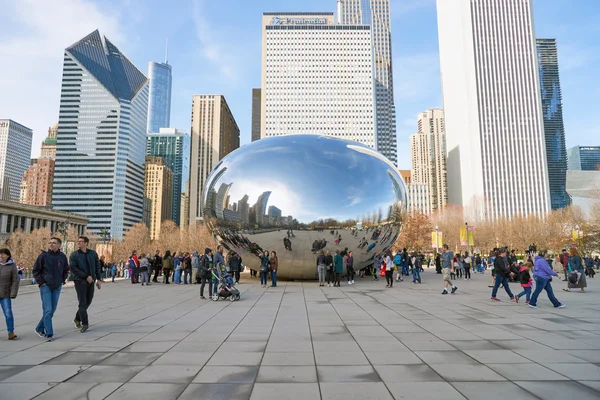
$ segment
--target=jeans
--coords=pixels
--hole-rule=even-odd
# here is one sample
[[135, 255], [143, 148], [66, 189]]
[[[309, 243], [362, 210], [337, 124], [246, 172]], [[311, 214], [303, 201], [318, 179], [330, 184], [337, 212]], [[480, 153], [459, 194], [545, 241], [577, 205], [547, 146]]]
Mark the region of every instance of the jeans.
[[319, 283], [322, 284], [325, 282], [325, 275], [326, 269], [325, 271], [326, 266], [322, 264], [319, 264], [317, 267], [318, 277]]
[[171, 275], [171, 270], [169, 269], [163, 268], [163, 283], [168, 284], [169, 282], [169, 278]]
[[111, 272], [112, 282], [114, 282], [115, 281], [116, 273], [118, 271], [114, 270], [112, 271]]
[[143, 285], [145, 283], [148, 284], [150, 283], [150, 279], [148, 271], [144, 271], [140, 272], [140, 280]]
[[192, 283], [191, 274], [191, 273], [190, 269], [187, 269], [183, 270], [184, 279], [184, 284], [188, 284], [188, 279], [190, 284]]
[[420, 283], [421, 283], [420, 270], [419, 268], [413, 268], [413, 283], [417, 281]]
[[213, 289], [212, 282], [212, 278], [209, 278], [208, 275], [201, 278], [200, 279], [200, 285], [201, 283], [200, 290], [200, 296], [203, 297], [204, 293], [204, 288], [206, 283], [208, 282], [209, 288], [209, 296], [212, 296], [212, 287]]
[[523, 287], [523, 291], [517, 295], [518, 298], [523, 297], [521, 296], [526, 295], [526, 301], [529, 302], [530, 300], [531, 295], [532, 291], [531, 287]]
[[492, 298], [496, 298], [497, 292], [502, 283], [506, 292], [512, 300], [514, 296], [510, 289], [509, 284], [509, 282], [507, 278], [504, 274], [499, 275], [497, 274], [495, 278], [495, 281], [494, 286], [492, 292]]
[[406, 261], [402, 263], [402, 275], [408, 276], [409, 275], [408, 270], [408, 261]]
[[355, 272], [353, 266], [347, 266], [347, 269], [348, 281], [353, 281], [355, 276]]
[[465, 279], [470, 279], [471, 277], [471, 273], [470, 268], [468, 264], [464, 264], [464, 266], [463, 270]]
[[126, 268], [125, 270], [124, 268], [124, 278], [127, 279], [129, 278], [130, 274], [130, 269]]
[[74, 283], [79, 305], [75, 317], [75, 321], [79, 322], [83, 325], [89, 325], [87, 309], [88, 309], [92, 302], [94, 294], [94, 283], [89, 283], [86, 281], [77, 280]]
[[261, 271], [260, 274], [260, 279], [261, 285], [266, 285], [267, 283], [267, 272], [265, 271]]
[[57, 307], [62, 287], [62, 285], [55, 289], [51, 289], [45, 283], [39, 287], [42, 304], [42, 317], [35, 329], [37, 332], [44, 333], [48, 337], [52, 337], [53, 335], [52, 319]]
[[272, 287], [276, 287], [277, 285], [277, 271], [271, 271], [271, 275]]
[[11, 297], [6, 297], [8, 298], [4, 298], [0, 299], [0, 304], [2, 308], [2, 310], [4, 314], [8, 333], [14, 333], [14, 319], [12, 310], [12, 306]]
[[181, 283], [181, 269], [176, 269], [174, 275], [173, 279], [173, 283]]
[[484, 271], [482, 264], [478, 264], [477, 267], [477, 272], [481, 273], [485, 272]]
[[555, 297], [550, 281], [541, 277], [534, 275], [534, 279], [536, 286], [530, 301], [530, 305], [535, 306], [537, 305], [537, 300], [542, 290], [546, 290], [549, 299], [555, 307], [561, 306], [561, 302]]
[[393, 285], [393, 270], [387, 271], [386, 269], [386, 282], [391, 288]]

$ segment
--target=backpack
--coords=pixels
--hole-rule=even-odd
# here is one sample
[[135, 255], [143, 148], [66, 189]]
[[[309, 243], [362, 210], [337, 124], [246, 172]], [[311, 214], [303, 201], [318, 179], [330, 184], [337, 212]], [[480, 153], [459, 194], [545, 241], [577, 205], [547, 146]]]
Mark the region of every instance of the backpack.
[[397, 265], [400, 265], [402, 261], [402, 259], [400, 255], [401, 254], [396, 254], [394, 257], [393, 263]]

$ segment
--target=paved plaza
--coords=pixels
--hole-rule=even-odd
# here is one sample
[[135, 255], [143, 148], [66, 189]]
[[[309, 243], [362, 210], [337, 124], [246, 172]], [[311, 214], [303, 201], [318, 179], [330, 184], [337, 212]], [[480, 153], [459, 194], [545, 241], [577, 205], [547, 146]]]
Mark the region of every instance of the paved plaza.
[[[243, 294], [240, 302], [199, 300], [199, 286], [157, 285], [143, 287], [126, 282], [106, 283], [96, 296], [90, 310], [90, 330], [83, 335], [74, 329], [73, 319], [77, 304], [74, 288], [64, 287], [55, 319], [56, 341], [45, 344], [33, 331], [42, 311], [36, 287], [23, 287], [14, 305], [18, 341], [6, 341], [6, 330], [0, 331], [0, 399], [141, 399], [146, 400], [187, 399], [424, 399], [447, 400], [544, 399], [600, 399], [600, 279], [588, 279], [588, 294], [562, 292], [563, 282], [553, 281], [558, 298], [568, 304], [566, 309], [554, 309], [543, 294], [537, 310], [510, 302], [504, 291], [499, 292], [500, 303], [490, 302], [489, 275], [474, 274], [472, 281], [457, 280], [459, 291], [454, 295], [441, 296], [442, 280], [432, 269], [425, 269], [422, 286], [404, 282], [386, 290], [384, 280], [357, 279], [355, 286], [320, 287], [314, 282], [280, 282], [277, 288], [262, 289], [257, 280], [246, 277], [239, 287]], [[512, 284], [513, 292], [520, 288], [518, 284]]]

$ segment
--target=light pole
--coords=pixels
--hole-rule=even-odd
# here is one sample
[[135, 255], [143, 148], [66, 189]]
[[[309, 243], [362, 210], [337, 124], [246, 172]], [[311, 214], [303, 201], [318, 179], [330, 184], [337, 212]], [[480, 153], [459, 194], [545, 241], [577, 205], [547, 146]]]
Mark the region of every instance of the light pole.
[[439, 251], [439, 247], [438, 240], [439, 242], [438, 235], [438, 225], [436, 225], [435, 228], [435, 241], [436, 257]]

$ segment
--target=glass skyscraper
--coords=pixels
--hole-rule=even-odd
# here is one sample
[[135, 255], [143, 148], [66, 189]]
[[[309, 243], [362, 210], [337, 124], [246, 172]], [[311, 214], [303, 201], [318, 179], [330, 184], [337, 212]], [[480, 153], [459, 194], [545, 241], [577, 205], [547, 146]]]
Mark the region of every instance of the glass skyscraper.
[[56, 209], [82, 214], [90, 218], [87, 229], [96, 232], [108, 227], [113, 238], [119, 239], [133, 225], [143, 220], [144, 172], [147, 115], [148, 109], [148, 81], [145, 75], [120, 52], [118, 48], [96, 30], [65, 50], [57, 138], [56, 163], [52, 202]]
[[166, 165], [173, 173], [173, 221], [179, 225], [181, 212], [181, 193], [185, 191], [185, 184], [189, 178], [190, 158], [190, 136], [182, 133], [173, 128], [161, 128], [158, 133], [149, 133], [147, 136], [147, 145], [146, 154], [149, 156], [156, 156], [165, 158]]
[[600, 146], [576, 146], [569, 149], [568, 156], [568, 170], [594, 171], [600, 171]]
[[551, 209], [557, 209], [564, 208], [571, 204], [571, 200], [566, 190], [567, 158], [564, 123], [563, 123], [562, 100], [558, 62], [556, 39], [536, 38], [541, 94], [541, 102], [543, 115], [549, 182]]
[[338, 0], [337, 7], [337, 13], [338, 23], [345, 25], [370, 25], [373, 51], [373, 69], [376, 91], [375, 95], [376, 103], [376, 149], [384, 155], [395, 164], [397, 164], [396, 113], [394, 100], [393, 83], [392, 50], [390, 14], [390, 0]]
[[159, 132], [159, 128], [168, 128], [170, 124], [171, 94], [172, 84], [172, 68], [165, 59], [165, 63], [151, 62], [148, 65], [149, 93], [148, 107], [147, 128], [148, 132]]

